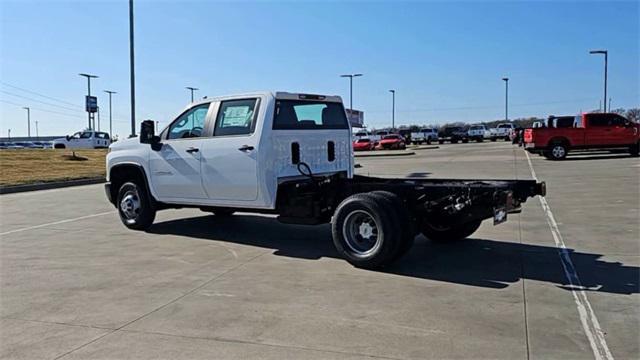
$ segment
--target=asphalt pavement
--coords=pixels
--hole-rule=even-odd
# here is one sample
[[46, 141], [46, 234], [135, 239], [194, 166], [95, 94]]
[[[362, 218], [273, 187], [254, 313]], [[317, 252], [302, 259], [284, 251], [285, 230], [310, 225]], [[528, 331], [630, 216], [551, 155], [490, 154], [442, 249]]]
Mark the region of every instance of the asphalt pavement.
[[640, 357], [640, 246], [638, 160], [623, 154], [585, 154], [556, 163], [535, 155], [528, 157], [522, 149], [503, 142], [449, 145], [403, 157], [357, 158], [359, 174], [437, 178], [531, 179], [534, 174], [549, 185], [546, 200], [529, 199], [520, 214], [509, 215], [509, 222], [496, 226], [487, 220], [468, 241], [437, 245], [420, 236], [412, 250], [396, 264], [381, 271], [358, 270], [339, 258], [333, 248], [328, 226], [298, 226], [279, 224], [271, 215], [239, 214], [223, 219], [192, 209], [162, 211], [149, 233], [127, 230], [105, 198], [101, 184], [0, 196], [0, 357], [10, 359], [286, 359], [366, 359], [484, 358], [497, 359], [635, 359]]

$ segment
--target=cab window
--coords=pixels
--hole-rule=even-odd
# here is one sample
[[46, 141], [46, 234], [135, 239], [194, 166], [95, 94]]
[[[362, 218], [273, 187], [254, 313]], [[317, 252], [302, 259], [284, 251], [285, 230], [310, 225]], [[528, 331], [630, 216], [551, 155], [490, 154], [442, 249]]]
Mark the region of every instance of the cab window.
[[258, 99], [252, 99], [230, 100], [222, 102], [218, 113], [214, 130], [214, 136], [245, 135], [253, 133], [255, 126], [255, 122], [257, 111]]
[[91, 132], [83, 132], [80, 136], [81, 139], [87, 139], [91, 138], [92, 134]]
[[202, 136], [206, 117], [209, 108], [209, 104], [201, 104], [185, 112], [170, 125], [167, 137], [168, 140], [173, 139], [197, 138]]

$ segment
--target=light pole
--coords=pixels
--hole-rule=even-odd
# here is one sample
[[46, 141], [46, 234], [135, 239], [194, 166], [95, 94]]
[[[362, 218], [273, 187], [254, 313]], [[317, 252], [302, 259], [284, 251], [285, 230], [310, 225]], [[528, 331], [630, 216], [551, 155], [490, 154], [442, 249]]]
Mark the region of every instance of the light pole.
[[118, 92], [107, 90], [105, 90], [103, 91], [109, 94], [109, 134], [111, 140], [113, 138], [112, 125], [112, 94], [116, 94]]
[[135, 137], [135, 81], [134, 58], [134, 21], [133, 4], [133, 0], [129, 0], [129, 23], [130, 57], [130, 83], [131, 105], [131, 132], [130, 137]]
[[39, 140], [38, 122], [36, 119], [35, 123], [36, 129], [36, 140]]
[[194, 91], [200, 90], [198, 88], [190, 87], [186, 87], [186, 89], [190, 90], [191, 94], [191, 103], [195, 102], [194, 101]]
[[350, 107], [349, 107], [351, 114], [353, 111], [353, 78], [356, 77], [360, 77], [364, 75], [359, 73], [357, 74], [348, 74], [340, 75], [340, 77], [347, 78], [349, 78], [350, 84]]
[[29, 140], [31, 138], [30, 131], [30, 108], [28, 107], [24, 107], [22, 108], [27, 110], [27, 118], [28, 132], [28, 136]]
[[604, 109], [605, 114], [607, 111], [607, 78], [608, 56], [608, 51], [606, 50], [593, 50], [589, 52], [591, 53], [589, 54], [603, 54], [604, 56]]
[[[98, 78], [98, 76], [90, 74], [82, 73], [80, 73], [79, 76], [82, 76], [87, 78], [88, 91], [88, 95], [86, 96], [91, 96], [91, 94], [90, 89], [91, 91], [90, 84], [91, 78]], [[88, 117], [88, 125], [89, 129], [92, 129], [92, 114], [87, 107]]]
[[508, 122], [508, 84], [509, 78], [505, 77], [501, 79], [504, 81], [505, 81], [505, 121]]
[[395, 129], [395, 91], [396, 90], [392, 89], [388, 91], [391, 93], [392, 93], [392, 131], [396, 130]]
[[8, 139], [10, 142], [11, 138], [11, 130], [9, 127], [8, 132]]
[[97, 110], [97, 116], [98, 114], [97, 123], [97, 131], [100, 131], [101, 127], [100, 126], [100, 109], [98, 105]]

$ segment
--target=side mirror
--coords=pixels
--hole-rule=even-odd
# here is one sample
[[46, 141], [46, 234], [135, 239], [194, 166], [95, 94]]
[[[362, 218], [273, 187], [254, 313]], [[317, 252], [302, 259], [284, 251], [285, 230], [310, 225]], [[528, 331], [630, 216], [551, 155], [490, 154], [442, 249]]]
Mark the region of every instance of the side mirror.
[[140, 138], [140, 143], [146, 144], [150, 144], [153, 150], [159, 150], [160, 146], [160, 137], [155, 135], [154, 122], [153, 120], [146, 120], [141, 123]]

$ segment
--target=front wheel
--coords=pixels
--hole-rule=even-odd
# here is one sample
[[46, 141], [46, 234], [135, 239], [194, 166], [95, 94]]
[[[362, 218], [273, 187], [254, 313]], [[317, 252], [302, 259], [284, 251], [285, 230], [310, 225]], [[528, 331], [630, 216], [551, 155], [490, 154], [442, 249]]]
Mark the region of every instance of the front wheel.
[[630, 146], [629, 151], [630, 155], [636, 157], [640, 155], [640, 142]]
[[117, 200], [119, 216], [123, 224], [130, 229], [139, 230], [146, 230], [152, 225], [157, 211], [151, 206], [151, 202], [144, 188], [133, 182], [126, 182], [119, 189]]
[[482, 220], [478, 220], [453, 226], [443, 225], [433, 223], [425, 219], [422, 223], [422, 233], [430, 240], [438, 242], [445, 242], [455, 241], [467, 238], [475, 232], [479, 227]]

